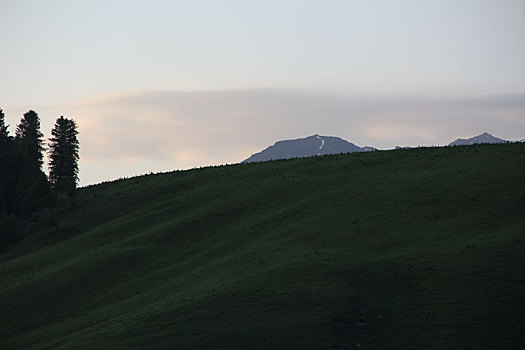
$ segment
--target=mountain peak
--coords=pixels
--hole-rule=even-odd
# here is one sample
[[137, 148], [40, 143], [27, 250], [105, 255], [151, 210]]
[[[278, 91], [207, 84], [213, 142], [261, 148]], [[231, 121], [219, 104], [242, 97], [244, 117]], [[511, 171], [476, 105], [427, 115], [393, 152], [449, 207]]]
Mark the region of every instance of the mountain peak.
[[375, 148], [367, 147], [363, 148], [338, 137], [330, 136], [322, 136], [317, 134], [308, 137], [289, 140], [278, 141], [273, 145], [253, 155], [241, 162], [242, 163], [256, 162], [283, 159], [299, 158], [308, 157], [331, 154], [359, 152], [365, 152], [375, 150]]
[[467, 145], [478, 144], [491, 144], [504, 143], [508, 142], [508, 141], [495, 137], [489, 133], [485, 132], [477, 136], [467, 139], [458, 138], [456, 140], [449, 144], [449, 146]]

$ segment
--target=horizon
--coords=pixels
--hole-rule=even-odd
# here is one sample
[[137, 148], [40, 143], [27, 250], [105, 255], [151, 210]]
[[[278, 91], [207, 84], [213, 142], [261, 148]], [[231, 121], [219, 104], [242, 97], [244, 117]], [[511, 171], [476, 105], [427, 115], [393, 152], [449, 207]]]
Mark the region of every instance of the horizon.
[[316, 134], [340, 137], [357, 145], [388, 149], [398, 146], [445, 145], [459, 138], [469, 138], [485, 132], [506, 140], [523, 140], [525, 132], [525, 48], [521, 43], [525, 30], [525, 3], [518, 0], [492, 1], [423, 1], [407, 0], [394, 4], [384, 1], [283, 1], [278, 3], [259, 1], [247, 3], [240, 1], [151, 2], [143, 3], [118, 0], [82, 3], [59, 0], [44, 2], [7, 0], [0, 3], [0, 97], [0, 104], [12, 135], [23, 113], [31, 109], [39, 114], [46, 139], [55, 120], [62, 115], [75, 120], [79, 126], [80, 154], [80, 186], [146, 173], [236, 163], [280, 140], [300, 138]]

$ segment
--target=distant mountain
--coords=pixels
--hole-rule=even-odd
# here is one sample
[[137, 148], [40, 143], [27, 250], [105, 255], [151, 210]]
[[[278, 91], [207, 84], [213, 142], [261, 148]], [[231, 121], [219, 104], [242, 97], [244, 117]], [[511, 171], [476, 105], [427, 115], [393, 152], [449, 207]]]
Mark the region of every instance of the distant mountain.
[[368, 146], [363, 146], [365, 147], [361, 147], [362, 151], [369, 152], [373, 151], [377, 151], [378, 150], [374, 147]]
[[324, 155], [344, 153], [361, 152], [375, 151], [375, 147], [360, 147], [356, 145], [338, 137], [326, 136], [321, 136], [316, 134], [305, 138], [279, 141], [260, 152], [255, 154], [240, 163], [258, 162], [281, 159], [299, 158]]
[[[367, 146], [360, 147], [339, 137], [327, 136], [321, 136], [317, 134], [308, 137], [290, 140], [279, 141], [274, 144], [242, 161], [241, 163], [259, 162], [264, 161], [283, 159], [299, 158], [333, 154], [376, 151], [376, 148]], [[448, 146], [453, 146], [479, 144], [487, 144], [506, 143], [512, 141], [503, 140], [485, 132], [483, 134], [467, 139], [458, 139], [450, 143]], [[408, 149], [412, 147], [404, 147], [396, 146], [395, 149]], [[514, 142], [523, 142], [524, 140]]]
[[511, 141], [504, 140], [496, 137], [486, 132], [482, 134], [468, 139], [462, 139], [460, 138], [456, 140], [449, 144], [449, 146], [467, 145], [478, 144], [494, 144], [510, 142]]

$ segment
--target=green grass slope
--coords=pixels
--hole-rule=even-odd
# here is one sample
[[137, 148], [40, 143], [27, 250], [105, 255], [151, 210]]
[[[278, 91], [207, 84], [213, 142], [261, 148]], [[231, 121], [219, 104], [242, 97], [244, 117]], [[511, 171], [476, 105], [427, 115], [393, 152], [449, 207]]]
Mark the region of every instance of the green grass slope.
[[525, 343], [525, 143], [444, 148], [427, 148], [330, 156], [293, 160], [217, 167], [132, 178], [80, 189], [77, 207], [62, 219], [60, 231], [45, 230], [0, 252], [0, 349], [358, 349], [402, 349], [524, 349]]

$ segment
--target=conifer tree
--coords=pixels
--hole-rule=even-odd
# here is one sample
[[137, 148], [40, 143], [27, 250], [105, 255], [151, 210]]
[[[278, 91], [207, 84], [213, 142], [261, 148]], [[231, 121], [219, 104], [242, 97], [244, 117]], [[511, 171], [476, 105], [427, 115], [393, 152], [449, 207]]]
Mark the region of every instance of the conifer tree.
[[36, 112], [32, 111], [25, 113], [18, 126], [14, 138], [10, 136], [5, 121], [5, 115], [0, 109], [0, 247], [13, 243], [25, 236], [27, 227], [35, 220], [42, 220], [45, 209], [54, 207], [56, 201], [55, 196], [50, 189], [47, 177], [42, 170], [43, 135], [40, 131], [40, 121]]
[[6, 167], [8, 167], [6, 163], [9, 151], [11, 138], [10, 139], [9, 133], [7, 127], [5, 123], [5, 116], [2, 109], [0, 109], [0, 180], [2, 180], [1, 174], [7, 171]]
[[43, 136], [42, 132], [40, 130], [40, 120], [38, 114], [32, 110], [25, 113], [16, 130], [15, 139], [19, 144], [22, 152], [26, 159], [25, 160], [29, 166], [39, 169], [41, 169], [43, 162], [43, 155], [42, 153], [44, 149]]
[[16, 180], [15, 169], [13, 139], [9, 134], [8, 127], [5, 122], [5, 115], [2, 109], [0, 109], [0, 211], [4, 211], [9, 207], [8, 198], [9, 196], [13, 196], [12, 194]]
[[47, 177], [42, 170], [44, 145], [43, 140], [43, 135], [40, 129], [40, 120], [38, 114], [31, 110], [24, 114], [15, 132], [13, 155], [14, 159], [12, 176], [14, 176], [15, 182], [8, 199], [10, 206], [8, 211], [12, 212], [17, 216], [28, 216], [38, 212], [45, 208], [53, 205], [52, 197]]
[[7, 161], [9, 157], [11, 149], [11, 143], [12, 139], [9, 135], [8, 128], [5, 123], [5, 116], [2, 109], [0, 109], [0, 181], [3, 180], [2, 174], [9, 172]]
[[9, 136], [8, 130], [8, 126], [6, 126], [5, 121], [5, 115], [2, 109], [0, 107], [0, 145], [3, 144], [4, 140], [7, 140]]
[[5, 200], [5, 191], [3, 188], [6, 184], [7, 177], [9, 169], [7, 168], [8, 148], [9, 136], [7, 128], [5, 124], [5, 116], [2, 109], [0, 107], [0, 221], [4, 214], [6, 198]]
[[49, 166], [49, 174], [50, 182], [57, 191], [66, 193], [71, 196], [74, 194], [78, 180], [79, 142], [77, 138], [78, 133], [75, 121], [62, 116], [58, 118], [52, 131], [52, 138], [50, 139], [49, 152], [50, 163]]

